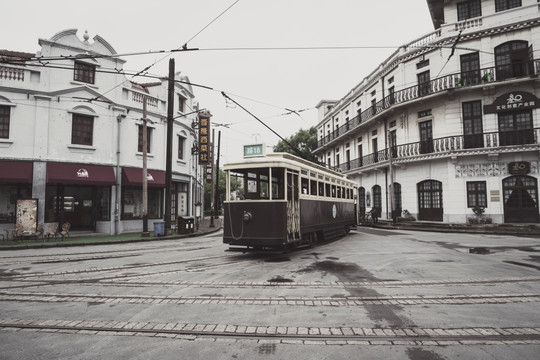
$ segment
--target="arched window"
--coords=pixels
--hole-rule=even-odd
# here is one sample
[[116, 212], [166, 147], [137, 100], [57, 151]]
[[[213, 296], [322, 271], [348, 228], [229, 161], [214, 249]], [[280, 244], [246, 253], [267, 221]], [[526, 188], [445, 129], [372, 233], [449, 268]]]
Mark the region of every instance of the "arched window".
[[503, 180], [504, 212], [504, 216], [505, 222], [521, 223], [525, 223], [529, 222], [534, 223], [539, 223], [538, 189], [537, 180], [535, 177], [518, 175], [509, 177]]
[[527, 41], [510, 41], [495, 47], [495, 54], [496, 76], [498, 81], [504, 80], [509, 78], [522, 77], [532, 73], [532, 67], [533, 63], [532, 56], [532, 45], [529, 49]]
[[419, 215], [419, 220], [438, 221], [443, 221], [442, 185], [442, 182], [435, 180], [426, 180], [417, 184]]

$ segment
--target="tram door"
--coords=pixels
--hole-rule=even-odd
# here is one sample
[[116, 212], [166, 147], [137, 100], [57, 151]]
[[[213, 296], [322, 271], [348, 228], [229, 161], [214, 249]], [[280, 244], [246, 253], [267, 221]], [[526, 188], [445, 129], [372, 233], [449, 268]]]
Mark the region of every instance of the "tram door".
[[299, 177], [298, 173], [287, 170], [287, 230], [289, 239], [291, 240], [300, 238], [300, 214], [299, 191]]
[[539, 223], [539, 218], [538, 193], [537, 179], [529, 176], [512, 176], [503, 180], [504, 208], [504, 221], [507, 223]]

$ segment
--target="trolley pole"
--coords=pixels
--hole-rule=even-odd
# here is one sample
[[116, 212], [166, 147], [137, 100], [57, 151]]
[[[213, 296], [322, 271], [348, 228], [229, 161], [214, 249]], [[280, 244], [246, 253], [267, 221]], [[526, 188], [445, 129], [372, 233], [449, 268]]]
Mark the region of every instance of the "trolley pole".
[[149, 237], [148, 226], [148, 192], [147, 169], [147, 148], [148, 144], [147, 123], [147, 98], [148, 97], [144, 96], [143, 101], [143, 132], [142, 136], [143, 168], [142, 176], [143, 208], [143, 231], [141, 235], [143, 237]]

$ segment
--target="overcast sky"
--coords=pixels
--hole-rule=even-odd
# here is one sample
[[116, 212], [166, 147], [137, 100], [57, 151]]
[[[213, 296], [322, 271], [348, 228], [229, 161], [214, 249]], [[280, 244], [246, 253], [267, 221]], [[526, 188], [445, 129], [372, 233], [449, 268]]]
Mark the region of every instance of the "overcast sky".
[[[189, 77], [191, 82], [212, 87], [215, 91], [193, 88], [201, 107], [211, 110], [214, 123], [232, 125], [215, 128], [222, 131], [221, 164], [241, 159], [243, 144], [262, 142], [271, 147], [280, 140], [241, 109], [229, 107], [219, 91], [224, 91], [282, 135], [288, 137], [300, 129], [306, 129], [318, 122], [315, 106], [321, 99], [340, 99], [400, 46], [433, 31], [433, 27], [426, 0], [188, 0], [155, 0], [151, 1], [129, 0], [94, 0], [90, 1], [52, 0], [44, 1], [18, 0], [2, 2], [1, 38], [0, 48], [14, 51], [35, 52], [39, 50], [38, 38], [48, 39], [61, 30], [78, 28], [80, 39], [87, 29], [91, 39], [98, 34], [107, 41], [121, 54], [141, 51], [177, 49], [187, 42], [188, 48], [200, 48], [197, 52], [174, 53], [176, 69]], [[126, 70], [138, 71], [163, 58], [163, 54], [124, 57]], [[279, 48], [304, 47], [364, 47], [360, 49], [335, 50], [268, 50], [248, 51], [208, 49], [251, 48]], [[155, 65], [149, 72], [162, 76], [168, 73], [168, 57]], [[304, 110], [300, 115], [281, 116], [287, 109]], [[206, 28], [208, 24], [229, 7], [225, 13]]]

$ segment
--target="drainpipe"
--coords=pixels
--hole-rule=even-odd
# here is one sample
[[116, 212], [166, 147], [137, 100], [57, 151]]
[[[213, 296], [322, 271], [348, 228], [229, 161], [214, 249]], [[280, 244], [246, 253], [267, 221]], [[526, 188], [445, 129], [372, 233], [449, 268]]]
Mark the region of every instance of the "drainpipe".
[[117, 235], [120, 233], [119, 225], [120, 218], [120, 214], [121, 188], [120, 165], [120, 158], [121, 150], [120, 152], [121, 138], [121, 121], [126, 117], [125, 113], [117, 116], [117, 120], [118, 124], [117, 129], [117, 145], [116, 158], [117, 156], [116, 163], [116, 179], [115, 204], [114, 217], [115, 225], [114, 234]]

